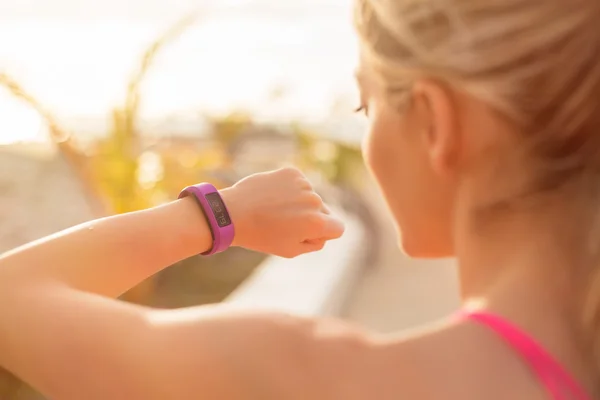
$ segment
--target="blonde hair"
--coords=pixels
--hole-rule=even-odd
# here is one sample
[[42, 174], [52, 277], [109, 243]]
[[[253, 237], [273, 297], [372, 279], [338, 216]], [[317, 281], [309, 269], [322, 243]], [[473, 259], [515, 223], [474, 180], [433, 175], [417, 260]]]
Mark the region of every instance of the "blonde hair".
[[[595, 210], [600, 217], [600, 27], [600, 2], [592, 0], [356, 0], [355, 24], [359, 34], [361, 53], [370, 73], [381, 86], [392, 104], [403, 98], [412, 82], [420, 77], [433, 78], [482, 100], [516, 126], [523, 135], [523, 142], [529, 158], [537, 164], [539, 173], [536, 180], [539, 189], [553, 189], [575, 180], [587, 185], [595, 178], [594, 189], [586, 192], [588, 203], [598, 202]], [[600, 336], [600, 265], [595, 270], [585, 308], [588, 322], [593, 323], [592, 335]], [[596, 359], [600, 370], [600, 340], [595, 338]], [[600, 244], [600, 235], [591, 238]], [[596, 245], [593, 252], [598, 253], [600, 246]], [[598, 230], [599, 220], [593, 229]]]

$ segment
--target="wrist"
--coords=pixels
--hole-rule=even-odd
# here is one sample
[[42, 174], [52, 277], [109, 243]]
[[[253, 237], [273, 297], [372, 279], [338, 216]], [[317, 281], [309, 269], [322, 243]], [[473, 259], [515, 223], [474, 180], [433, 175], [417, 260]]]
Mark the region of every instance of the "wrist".
[[211, 234], [212, 245], [207, 251], [200, 253], [206, 256], [216, 254], [224, 251], [233, 245], [236, 230], [227, 203], [227, 198], [230, 203], [238, 204], [231, 192], [225, 191], [225, 199], [222, 191], [218, 191], [216, 187], [209, 183], [201, 183], [184, 188], [179, 194], [179, 198], [194, 198], [198, 208], [205, 218], [205, 223], [208, 227]]
[[243, 239], [246, 231], [243, 216], [242, 218], [243, 212], [241, 209], [243, 203], [240, 198], [234, 187], [230, 187], [218, 191], [224, 203], [227, 208], [230, 218], [235, 228], [235, 234], [231, 246], [242, 247], [244, 242]]
[[172, 221], [177, 221], [178, 231], [178, 236], [185, 248], [193, 248], [192, 253], [204, 252], [210, 250], [212, 246], [212, 236], [210, 227], [208, 222], [202, 211], [193, 197], [186, 197], [177, 200], [173, 203], [174, 213], [172, 216]]

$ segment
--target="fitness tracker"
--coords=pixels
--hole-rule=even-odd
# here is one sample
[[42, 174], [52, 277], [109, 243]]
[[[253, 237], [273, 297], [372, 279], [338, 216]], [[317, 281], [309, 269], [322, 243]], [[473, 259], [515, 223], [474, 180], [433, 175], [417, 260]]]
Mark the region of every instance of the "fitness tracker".
[[208, 223], [211, 231], [213, 241], [213, 245], [211, 249], [201, 254], [204, 255], [210, 255], [222, 252], [229, 248], [233, 241], [235, 233], [234, 226], [224, 202], [214, 185], [207, 183], [203, 183], [187, 187], [182, 190], [178, 198], [193, 196], [196, 200]]

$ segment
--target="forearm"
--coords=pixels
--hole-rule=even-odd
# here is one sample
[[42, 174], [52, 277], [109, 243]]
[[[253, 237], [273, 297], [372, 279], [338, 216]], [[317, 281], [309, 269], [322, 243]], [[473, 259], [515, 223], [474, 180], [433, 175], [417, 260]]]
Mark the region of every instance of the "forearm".
[[0, 257], [0, 282], [11, 286], [30, 281], [47, 280], [65, 284], [80, 290], [115, 297], [164, 268], [176, 262], [209, 249], [212, 244], [211, 232], [200, 209], [191, 197], [152, 209], [110, 217], [86, 223], [16, 249]]

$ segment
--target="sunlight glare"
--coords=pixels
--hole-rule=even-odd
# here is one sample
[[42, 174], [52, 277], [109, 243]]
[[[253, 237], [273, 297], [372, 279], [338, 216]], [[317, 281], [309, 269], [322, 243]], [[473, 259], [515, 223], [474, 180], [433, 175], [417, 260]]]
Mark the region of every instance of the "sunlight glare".
[[44, 142], [48, 140], [47, 131], [43, 122], [37, 112], [26, 105], [11, 97], [4, 90], [0, 90], [0, 145], [8, 144], [21, 141], [34, 142]]

